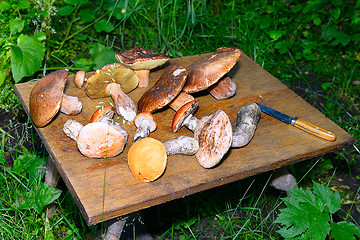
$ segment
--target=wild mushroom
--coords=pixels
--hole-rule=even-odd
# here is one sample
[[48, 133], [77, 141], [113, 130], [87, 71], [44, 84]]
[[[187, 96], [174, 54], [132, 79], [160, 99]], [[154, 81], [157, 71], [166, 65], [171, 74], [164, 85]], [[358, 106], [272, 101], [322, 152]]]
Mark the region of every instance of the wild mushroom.
[[112, 63], [114, 64], [109, 64], [96, 71], [97, 72], [88, 78], [85, 84], [85, 93], [91, 98], [99, 98], [111, 96], [114, 102], [116, 111], [118, 115], [129, 121], [133, 121], [136, 114], [136, 104], [125, 94], [136, 88], [138, 83], [138, 79], [135, 73], [129, 68], [119, 63]]
[[134, 70], [137, 75], [139, 79], [138, 87], [144, 87], [148, 86], [149, 82], [149, 75], [151, 70], [164, 64], [171, 58], [164, 54], [160, 53], [156, 53], [151, 50], [140, 48], [134, 48], [126, 52], [120, 53], [116, 53], [116, 59], [121, 63], [125, 65]]
[[142, 138], [149, 136], [149, 133], [156, 129], [156, 121], [151, 113], [165, 106], [173, 100], [180, 92], [185, 83], [187, 75], [187, 72], [185, 68], [180, 66], [173, 66], [163, 73], [155, 84], [148, 90], [142, 95], [138, 102], [138, 107], [139, 113], [136, 119], [135, 125], [138, 127], [135, 134], [134, 141], [136, 141]]
[[186, 68], [189, 73], [188, 79], [183, 89], [184, 92], [191, 93], [197, 92], [208, 88], [212, 85], [219, 81], [223, 76], [231, 70], [236, 63], [242, 52], [237, 48], [227, 48], [223, 47], [216, 50], [218, 52], [214, 52], [199, 60], [193, 63]]
[[261, 111], [259, 107], [256, 103], [250, 103], [240, 108], [240, 109], [237, 114], [237, 115], [236, 127], [233, 133], [232, 146], [236, 148], [245, 146], [246, 145], [250, 142], [254, 135], [261, 115]]
[[218, 100], [222, 100], [227, 99], [235, 95], [237, 87], [236, 84], [229, 76], [225, 75], [220, 79], [220, 80], [208, 88], [209, 93], [216, 99]]
[[178, 96], [171, 101], [168, 105], [169, 107], [175, 111], [178, 111], [183, 105], [187, 103], [195, 100], [195, 98], [191, 95], [187, 93], [183, 92], [180, 92]]
[[60, 111], [66, 114], [75, 115], [81, 112], [82, 108], [82, 104], [77, 97], [67, 96], [69, 95], [64, 94], [64, 90], [66, 82], [69, 72], [67, 69], [62, 69], [48, 74], [39, 80], [37, 82], [33, 88], [30, 94], [30, 115], [34, 123], [38, 127], [42, 127], [49, 123], [58, 112]]
[[90, 120], [90, 124], [92, 122], [104, 121], [106, 122], [112, 119], [114, 115], [114, 110], [112, 106], [102, 106], [97, 110], [95, 111]]
[[164, 172], [166, 167], [167, 161], [167, 156], [176, 155], [174, 154], [192, 155], [196, 153], [199, 149], [199, 145], [197, 140], [191, 137], [185, 136], [181, 136], [167, 141], [163, 143], [162, 142], [150, 137], [145, 137], [140, 140], [135, 142], [130, 148], [128, 154], [128, 164], [131, 171], [135, 177], [142, 181], [147, 182], [154, 181], [160, 177]]
[[128, 133], [118, 124], [112, 121], [103, 121], [93, 122], [88, 124], [84, 126], [80, 123], [74, 120], [68, 120], [65, 124], [63, 128], [64, 133], [69, 137], [76, 141], [79, 151], [85, 156], [92, 158], [99, 158], [112, 157], [120, 154], [123, 150], [128, 138]]
[[202, 117], [200, 120], [193, 116], [198, 107], [198, 101], [195, 100], [186, 104], [178, 110], [174, 117], [172, 127], [172, 131], [175, 132], [181, 128], [184, 125], [190, 130], [194, 132], [194, 137], [199, 143], [199, 150], [195, 155], [200, 165], [206, 168], [211, 168], [218, 164], [231, 146], [232, 138], [232, 129], [230, 120], [227, 114], [221, 110], [217, 110], [210, 115]]
[[79, 88], [79, 89], [83, 87], [85, 80], [86, 82], [85, 71], [83, 70], [81, 70], [77, 72], [76, 73], [74, 77], [74, 82], [75, 86]]

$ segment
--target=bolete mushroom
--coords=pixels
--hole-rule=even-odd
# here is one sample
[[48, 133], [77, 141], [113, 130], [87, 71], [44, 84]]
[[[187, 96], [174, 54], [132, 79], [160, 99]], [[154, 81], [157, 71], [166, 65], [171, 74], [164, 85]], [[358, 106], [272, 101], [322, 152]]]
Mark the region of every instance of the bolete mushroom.
[[187, 70], [183, 67], [174, 65], [164, 72], [153, 86], [142, 95], [138, 102], [138, 107], [139, 113], [136, 118], [135, 124], [137, 128], [134, 138], [134, 142], [142, 138], [148, 137], [150, 132], [154, 131], [156, 128], [156, 121], [154, 117], [151, 113], [165, 106], [171, 102], [180, 92], [185, 83], [187, 75]]
[[99, 121], [90, 123], [82, 127], [82, 124], [74, 120], [68, 120], [65, 124], [63, 128], [64, 133], [69, 137], [76, 141], [79, 151], [85, 156], [92, 158], [99, 158], [112, 157], [120, 154], [123, 150], [128, 138], [128, 133], [118, 123], [111, 121]]
[[236, 128], [233, 132], [232, 147], [238, 148], [247, 145], [252, 139], [255, 133], [259, 120], [261, 116], [261, 111], [259, 107], [256, 103], [251, 103], [241, 107], [237, 114]]
[[185, 136], [179, 136], [179, 137], [169, 140], [163, 143], [162, 142], [150, 137], [146, 137], [141, 139], [133, 144], [130, 148], [128, 154], [128, 164], [131, 171], [135, 177], [142, 181], [147, 182], [155, 181], [157, 179], [163, 174], [166, 168], [167, 160], [167, 156], [176, 155], [176, 154], [191, 155], [195, 154], [199, 150], [199, 145], [197, 140], [191, 137]]
[[83, 87], [85, 80], [86, 82], [85, 71], [83, 70], [81, 70], [77, 72], [76, 73], [74, 77], [74, 82], [75, 86], [79, 88], [79, 89]]
[[49, 123], [58, 112], [60, 111], [66, 114], [73, 115], [79, 114], [82, 109], [82, 105], [78, 98], [70, 96], [64, 94], [64, 90], [67, 79], [69, 72], [67, 69], [62, 69], [48, 74], [37, 81], [30, 94], [30, 115], [34, 123], [38, 127], [42, 127]]
[[99, 98], [111, 96], [114, 102], [116, 111], [118, 115], [123, 117], [126, 121], [133, 121], [136, 114], [136, 106], [134, 102], [125, 94], [136, 88], [138, 82], [138, 78], [134, 72], [129, 68], [119, 63], [113, 63], [107, 65], [96, 71], [96, 73], [89, 77], [86, 82], [84, 87], [85, 89], [85, 93], [91, 98]]
[[227, 99], [235, 95], [237, 87], [236, 84], [229, 76], [225, 75], [219, 80], [219, 81], [212, 85], [208, 88], [209, 93], [216, 99], [218, 100], [222, 100]]
[[190, 130], [194, 132], [194, 137], [199, 143], [199, 150], [195, 155], [200, 165], [206, 168], [211, 168], [218, 164], [231, 146], [232, 140], [232, 128], [230, 120], [227, 114], [221, 110], [217, 110], [208, 116], [204, 116], [199, 120], [193, 115], [198, 107], [198, 101], [195, 100], [186, 104], [178, 110], [174, 117], [172, 127], [174, 133], [184, 125]]
[[92, 122], [104, 121], [106, 122], [112, 119], [114, 115], [114, 110], [112, 106], [103, 106], [94, 112], [90, 120], [90, 124]]
[[183, 89], [184, 92], [191, 93], [198, 92], [208, 88], [217, 82], [227, 73], [231, 70], [238, 60], [242, 52], [237, 48], [229, 48], [223, 47], [216, 50], [217, 51], [210, 54], [205, 57], [198, 60], [190, 65], [186, 68], [189, 73], [187, 81]]
[[126, 52], [120, 53], [116, 53], [116, 59], [121, 63], [125, 65], [134, 70], [137, 75], [139, 79], [138, 87], [145, 87], [149, 85], [149, 75], [151, 70], [164, 64], [171, 58], [163, 53], [156, 53], [152, 50], [141, 48], [134, 48]]

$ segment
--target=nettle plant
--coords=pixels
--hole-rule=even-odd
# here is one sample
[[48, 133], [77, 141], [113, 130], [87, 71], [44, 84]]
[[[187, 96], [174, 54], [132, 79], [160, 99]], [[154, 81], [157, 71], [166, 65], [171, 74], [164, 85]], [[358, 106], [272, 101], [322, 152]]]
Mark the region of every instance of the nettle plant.
[[313, 190], [300, 188], [296, 187], [288, 191], [290, 196], [282, 199], [287, 207], [288, 208], [280, 209], [280, 213], [274, 223], [279, 223], [282, 227], [277, 232], [286, 239], [305, 239], [320, 240], [325, 239], [329, 234], [334, 240], [346, 239], [348, 240], [355, 239], [355, 236], [360, 237], [360, 230], [357, 226], [350, 222], [345, 221], [337, 222], [333, 222], [333, 216], [340, 208], [341, 199], [338, 192], [332, 192], [327, 186], [314, 182]]

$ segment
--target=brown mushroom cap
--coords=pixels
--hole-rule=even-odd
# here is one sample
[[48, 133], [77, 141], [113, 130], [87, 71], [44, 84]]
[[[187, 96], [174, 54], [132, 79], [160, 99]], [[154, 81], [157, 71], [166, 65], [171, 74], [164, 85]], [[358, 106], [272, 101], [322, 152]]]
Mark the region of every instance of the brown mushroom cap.
[[218, 100], [222, 100], [227, 99], [235, 95], [237, 87], [236, 84], [229, 76], [225, 75], [220, 79], [220, 80], [208, 88], [209, 93], [216, 99]]
[[78, 136], [77, 141], [77, 145], [80, 152], [87, 157], [96, 158], [114, 157], [122, 152], [127, 141], [127, 135], [124, 136], [124, 132], [119, 130], [119, 129], [108, 122], [94, 122], [86, 125], [82, 128]]
[[128, 164], [131, 171], [135, 177], [142, 181], [147, 182], [153, 181], [159, 178], [164, 172], [166, 167], [167, 161], [167, 155], [165, 146], [159, 141], [153, 138], [148, 137], [140, 140], [134, 143], [130, 148], [128, 154]]
[[65, 86], [66, 80], [70, 72], [66, 69], [62, 69], [48, 74], [39, 80], [37, 82], [33, 88], [30, 94], [30, 115], [35, 125], [39, 127], [42, 127], [49, 123], [59, 110], [61, 106], [62, 99]]
[[167, 62], [170, 58], [170, 57], [162, 53], [156, 53], [153, 51], [148, 49], [138, 48], [134, 48], [132, 49], [124, 52], [120, 54], [121, 53], [116, 53], [116, 59], [123, 64], [134, 70], [150, 70], [160, 66]]
[[159, 80], [154, 84], [152, 88], [145, 92], [141, 97], [138, 102], [138, 112], [152, 112], [163, 107], [173, 100], [180, 92], [184, 85], [186, 81], [188, 73], [184, 67], [178, 66], [172, 66], [160, 76]]
[[194, 100], [185, 104], [178, 110], [174, 116], [172, 123], [172, 132], [176, 133], [183, 125], [184, 122], [187, 117], [192, 114], [197, 110], [199, 105], [199, 101], [196, 99], [194, 99]]
[[241, 52], [238, 48], [227, 48], [223, 47], [201, 59], [200, 59], [187, 67], [187, 71], [189, 72], [188, 79], [183, 89], [184, 92], [191, 93], [197, 92], [206, 89], [217, 82], [222, 76], [230, 71], [236, 63], [240, 56]]
[[107, 89], [107, 85], [114, 82], [120, 84], [123, 91], [127, 93], [131, 91], [137, 87], [138, 83], [138, 78], [134, 72], [129, 68], [120, 63], [112, 63], [104, 66], [96, 71], [96, 73], [89, 77], [85, 83], [84, 87], [85, 89], [85, 93], [91, 98], [98, 98], [107, 97], [111, 95]]
[[215, 112], [208, 116], [202, 118], [199, 123], [194, 133], [194, 138], [198, 140], [200, 148], [195, 155], [200, 165], [205, 168], [209, 168], [213, 167], [219, 163], [223, 157], [227, 152], [231, 146], [232, 142], [232, 128], [230, 120], [228, 116], [224, 111], [220, 110], [216, 110]]

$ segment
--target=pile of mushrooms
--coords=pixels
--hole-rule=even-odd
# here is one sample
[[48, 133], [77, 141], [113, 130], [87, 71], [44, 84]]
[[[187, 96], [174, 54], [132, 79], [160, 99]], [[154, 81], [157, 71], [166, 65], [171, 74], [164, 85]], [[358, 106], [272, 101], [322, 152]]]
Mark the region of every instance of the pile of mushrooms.
[[[212, 168], [218, 165], [230, 148], [239, 148], [247, 145], [253, 137], [260, 117], [260, 109], [256, 103], [245, 105], [239, 109], [234, 131], [229, 117], [223, 110], [219, 109], [205, 116], [198, 118], [193, 115], [199, 107], [199, 102], [192, 94], [206, 89], [216, 100], [223, 100], [236, 95], [236, 85], [227, 73], [233, 68], [242, 53], [238, 48], [228, 48], [222, 47], [186, 67], [173, 65], [166, 68], [160, 78], [140, 97], [137, 106], [127, 94], [137, 87], [148, 87], [150, 71], [164, 65], [171, 57], [146, 49], [136, 48], [120, 53], [116, 53], [116, 59], [120, 62], [108, 64], [94, 72], [86, 75], [85, 71], [79, 71], [75, 74], [74, 83], [79, 89], [83, 88], [86, 95], [93, 99], [109, 97], [113, 100], [114, 106], [102, 107], [95, 111], [89, 123], [84, 125], [79, 122], [69, 119], [62, 128], [65, 135], [74, 140], [80, 153], [91, 158], [101, 158], [117, 156], [123, 151], [129, 136], [126, 130], [118, 123], [112, 119], [115, 113], [127, 121], [134, 122], [136, 129], [132, 144], [128, 153], [128, 166], [135, 177], [142, 181], [149, 182], [158, 179], [165, 171], [168, 156], [179, 154], [194, 155], [201, 166], [205, 168]], [[48, 124], [59, 111], [65, 114], [72, 115], [79, 114], [83, 108], [79, 98], [65, 95], [64, 90], [69, 71], [62, 69], [46, 75], [36, 83], [30, 94], [30, 115], [36, 126], [43, 127]], [[152, 113], [165, 106], [169, 107], [175, 111], [171, 129], [175, 134], [183, 125], [193, 132], [194, 137], [180, 136], [164, 142], [149, 137], [150, 133], [157, 129], [157, 122]]]

